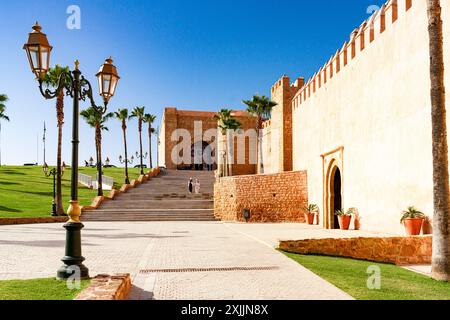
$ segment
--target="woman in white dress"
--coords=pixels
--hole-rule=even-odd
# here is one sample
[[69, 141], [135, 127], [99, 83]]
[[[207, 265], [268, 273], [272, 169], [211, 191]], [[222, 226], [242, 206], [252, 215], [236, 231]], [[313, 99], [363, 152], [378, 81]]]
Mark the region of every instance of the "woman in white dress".
[[198, 194], [200, 193], [200, 183], [198, 179], [196, 179], [194, 185], [195, 193]]

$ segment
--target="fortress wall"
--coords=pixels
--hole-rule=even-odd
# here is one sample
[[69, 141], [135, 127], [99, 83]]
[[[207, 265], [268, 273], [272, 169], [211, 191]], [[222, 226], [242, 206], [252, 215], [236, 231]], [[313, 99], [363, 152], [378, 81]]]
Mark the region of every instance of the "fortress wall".
[[[358, 207], [361, 217], [361, 229], [398, 233], [404, 232], [399, 220], [401, 211], [412, 204], [432, 215], [432, 175], [429, 58], [426, 2], [422, 0], [401, 0], [389, 2], [373, 17], [352, 33], [349, 41], [307, 83], [296, 95], [292, 101], [293, 113], [293, 156], [294, 170], [308, 170], [309, 201], [318, 204], [323, 211], [324, 203], [323, 163], [321, 155], [343, 146], [343, 204], [345, 208]], [[442, 1], [445, 23], [445, 33], [449, 39], [450, 5], [449, 1]], [[448, 43], [446, 39], [446, 64], [450, 66]], [[449, 76], [447, 72], [446, 78], [450, 88]]]
[[[180, 128], [189, 132], [191, 141], [190, 142], [191, 145], [205, 138], [204, 135], [207, 130], [212, 129], [217, 129], [217, 122], [213, 118], [215, 112], [178, 110], [175, 107], [165, 108], [161, 130], [160, 163], [165, 165], [168, 169], [176, 169], [177, 167], [172, 158], [172, 153], [175, 148], [183, 138], [182, 134], [176, 139], [171, 139], [177, 137], [176, 134]], [[195, 137], [195, 122], [201, 122], [202, 131], [198, 132], [203, 136]], [[207, 143], [213, 143], [215, 147], [216, 141], [204, 141]], [[175, 133], [175, 137], [171, 136]]]
[[263, 151], [264, 173], [278, 173], [292, 171], [292, 98], [304, 84], [304, 78], [298, 78], [292, 85], [289, 77], [285, 75], [278, 80], [274, 84], [271, 89], [271, 100], [279, 104], [273, 108], [271, 115], [271, 119], [265, 122], [263, 128]]
[[307, 172], [302, 172], [288, 172], [275, 174], [247, 175], [221, 178], [216, 180], [214, 187], [214, 213], [217, 218], [223, 221], [234, 221], [245, 222], [243, 215], [243, 210], [248, 208], [251, 212], [251, 217], [249, 222], [256, 223], [301, 222], [305, 221], [304, 214], [301, 209], [308, 204], [307, 192]]

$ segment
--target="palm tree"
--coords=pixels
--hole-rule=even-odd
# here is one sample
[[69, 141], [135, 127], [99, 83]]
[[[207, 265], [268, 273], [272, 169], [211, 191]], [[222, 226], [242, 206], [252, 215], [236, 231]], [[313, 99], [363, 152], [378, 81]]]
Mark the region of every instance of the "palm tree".
[[145, 114], [143, 120], [146, 123], [148, 123], [148, 127], [149, 147], [149, 161], [150, 167], [148, 168], [152, 169], [153, 168], [152, 153], [152, 140], [151, 142], [152, 134], [154, 134], [156, 132], [152, 125], [155, 121], [156, 120], [156, 116], [149, 114]]
[[[62, 89], [57, 97], [56, 102], [57, 124], [58, 128], [57, 155], [57, 165], [56, 188], [57, 198], [56, 196], [57, 214], [60, 215], [64, 215], [64, 210], [62, 200], [62, 130], [64, 122], [64, 93]], [[62, 67], [56, 64], [55, 67], [49, 69], [43, 81], [44, 85], [51, 87], [57, 87], [59, 79], [62, 73], [69, 72], [69, 67]]]
[[229, 132], [237, 130], [241, 128], [241, 123], [238, 121], [231, 115], [232, 111], [228, 109], [221, 109], [213, 118], [219, 122], [218, 126], [222, 134], [225, 138], [225, 152], [226, 158], [225, 158], [223, 174], [225, 176], [231, 175], [231, 161], [229, 161], [230, 154], [229, 153], [230, 148], [229, 147], [230, 141], [230, 137]]
[[129, 176], [128, 171], [128, 158], [127, 147], [126, 132], [127, 126], [126, 124], [129, 117], [128, 116], [128, 109], [126, 108], [121, 108], [123, 109], [118, 109], [118, 111], [114, 113], [114, 115], [117, 119], [121, 121], [123, 133], [124, 148], [125, 156], [125, 184], [130, 184]]
[[111, 113], [102, 114], [92, 107], [87, 108], [79, 113], [83, 117], [87, 124], [94, 128], [95, 128], [95, 143], [97, 159], [98, 183], [98, 196], [103, 196], [102, 179], [102, 145], [102, 130], [108, 131], [108, 129], [104, 124], [115, 115]]
[[440, 0], [427, 0], [430, 59], [431, 96], [432, 134], [433, 164], [433, 182], [434, 188], [433, 192], [434, 200], [432, 265], [432, 276], [437, 280], [450, 281], [450, 249], [449, 192], [448, 151], [446, 115], [446, 109], [444, 75], [443, 34], [443, 30]]
[[137, 118], [138, 120], [139, 141], [140, 145], [140, 161], [141, 175], [145, 174], [144, 173], [143, 164], [143, 158], [142, 137], [142, 131], [143, 119], [145, 115], [145, 107], [141, 106], [143, 107], [135, 107], [132, 111], [128, 119]]
[[[5, 115], [6, 107], [5, 103], [9, 100], [6, 94], [0, 94], [0, 136], [1, 134], [1, 120], [3, 120], [10, 121], [9, 117]], [[0, 146], [0, 167], [1, 165], [1, 144]]]
[[278, 105], [276, 102], [272, 101], [267, 97], [263, 95], [262, 97], [258, 95], [254, 95], [252, 100], [244, 100], [243, 103], [247, 105], [247, 112], [251, 113], [257, 117], [257, 125], [256, 127], [258, 139], [257, 152], [257, 158], [259, 162], [259, 173], [264, 173], [263, 159], [262, 154], [262, 137], [261, 132], [262, 126], [264, 121], [270, 118], [271, 114], [273, 108]]

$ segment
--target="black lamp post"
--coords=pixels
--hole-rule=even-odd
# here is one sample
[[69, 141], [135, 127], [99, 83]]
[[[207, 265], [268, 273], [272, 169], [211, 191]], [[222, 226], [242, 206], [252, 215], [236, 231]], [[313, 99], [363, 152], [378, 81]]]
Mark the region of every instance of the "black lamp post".
[[[56, 216], [58, 216], [56, 206], [56, 177], [58, 174], [56, 168], [54, 168], [50, 170], [46, 162], [45, 164], [44, 162], [43, 171], [46, 177], [47, 177], [53, 176], [53, 196], [52, 207], [52, 211], [51, 215], [55, 217]], [[61, 170], [61, 177], [64, 175], [66, 167], [64, 161]]]
[[125, 164], [125, 184], [130, 184], [130, 182], [128, 172], [128, 165], [131, 165], [134, 161], [134, 156], [131, 157], [131, 160], [128, 160], [127, 158], [127, 154], [124, 159], [121, 154], [119, 157], [119, 161], [121, 164]]
[[81, 244], [81, 230], [84, 226], [80, 221], [81, 210], [78, 199], [78, 157], [79, 135], [79, 102], [88, 99], [92, 107], [100, 113], [106, 112], [108, 101], [114, 95], [117, 83], [120, 78], [117, 73], [117, 69], [112, 63], [112, 59], [108, 57], [96, 75], [98, 79], [99, 83], [100, 94], [103, 98], [104, 105], [100, 107], [96, 105], [93, 98], [92, 87], [89, 81], [85, 79], [82, 73], [79, 69], [79, 62], [75, 60], [75, 67], [73, 71], [63, 72], [60, 76], [58, 82], [54, 91], [48, 88], [44, 88], [43, 81], [48, 71], [50, 63], [50, 55], [52, 48], [49, 43], [45, 34], [41, 32], [41, 27], [36, 23], [24, 47], [27, 54], [30, 66], [39, 83], [39, 90], [45, 99], [52, 99], [58, 96], [62, 92], [73, 98], [72, 156], [71, 177], [71, 199], [68, 214], [70, 219], [64, 226], [66, 231], [65, 255], [62, 259], [65, 265], [58, 269], [57, 276], [58, 279], [66, 279], [78, 273], [82, 279], [89, 277], [89, 270], [82, 264], [85, 259], [82, 255]]
[[143, 154], [137, 151], [136, 154], [136, 158], [140, 158], [140, 163], [141, 163], [140, 167], [141, 171], [141, 175], [145, 174], [144, 173], [144, 169], [143, 171], [144, 167], [143, 163], [148, 157], [148, 152], [146, 152], [144, 156]]

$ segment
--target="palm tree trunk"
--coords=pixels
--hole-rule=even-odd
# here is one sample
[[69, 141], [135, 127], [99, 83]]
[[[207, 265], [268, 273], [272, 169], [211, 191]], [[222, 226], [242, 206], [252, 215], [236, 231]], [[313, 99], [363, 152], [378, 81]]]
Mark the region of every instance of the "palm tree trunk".
[[263, 159], [262, 152], [262, 135], [260, 131], [261, 131], [262, 125], [262, 119], [260, 115], [258, 116], [257, 131], [257, 164], [258, 162], [257, 169], [257, 173], [262, 174], [264, 173]]
[[0, 168], [2, 164], [1, 159], [1, 154], [2, 156], [1, 151], [1, 131], [2, 129], [1, 124], [1, 120], [0, 123]]
[[430, 46], [430, 64], [432, 115], [433, 177], [434, 187], [433, 193], [434, 199], [433, 238], [432, 276], [437, 280], [450, 281], [450, 245], [449, 192], [448, 151], [445, 96], [444, 71], [443, 42], [443, 36], [440, 0], [427, 0], [428, 16], [428, 26]]
[[124, 145], [125, 153], [125, 184], [130, 184], [128, 169], [128, 156], [127, 149], [126, 132], [126, 128], [124, 125], [122, 126], [123, 132]]
[[152, 128], [150, 123], [149, 125], [149, 159], [150, 169], [154, 168], [153, 167], [152, 154]]
[[228, 176], [232, 176], [233, 175], [232, 170], [232, 166], [234, 162], [234, 154], [231, 154], [230, 150], [233, 150], [234, 142], [233, 135], [230, 135], [230, 132], [227, 131], [227, 172]]
[[225, 137], [224, 141], [225, 149], [224, 166], [224, 176], [227, 177], [228, 175], [228, 142], [228, 133], [225, 133]]
[[61, 93], [57, 97], [56, 107], [57, 111], [58, 134], [57, 149], [57, 166], [56, 187], [56, 191], [57, 197], [56, 195], [57, 213], [59, 215], [65, 215], [62, 200], [62, 140], [62, 132], [64, 121], [64, 94], [61, 90]]
[[102, 179], [102, 166], [101, 147], [101, 129], [98, 125], [96, 128], [96, 141], [97, 161], [98, 181], [98, 196], [103, 196]]
[[143, 156], [142, 139], [142, 123], [140, 119], [139, 122], [139, 134], [140, 152], [140, 172], [142, 176], [144, 174], [143, 163]]

